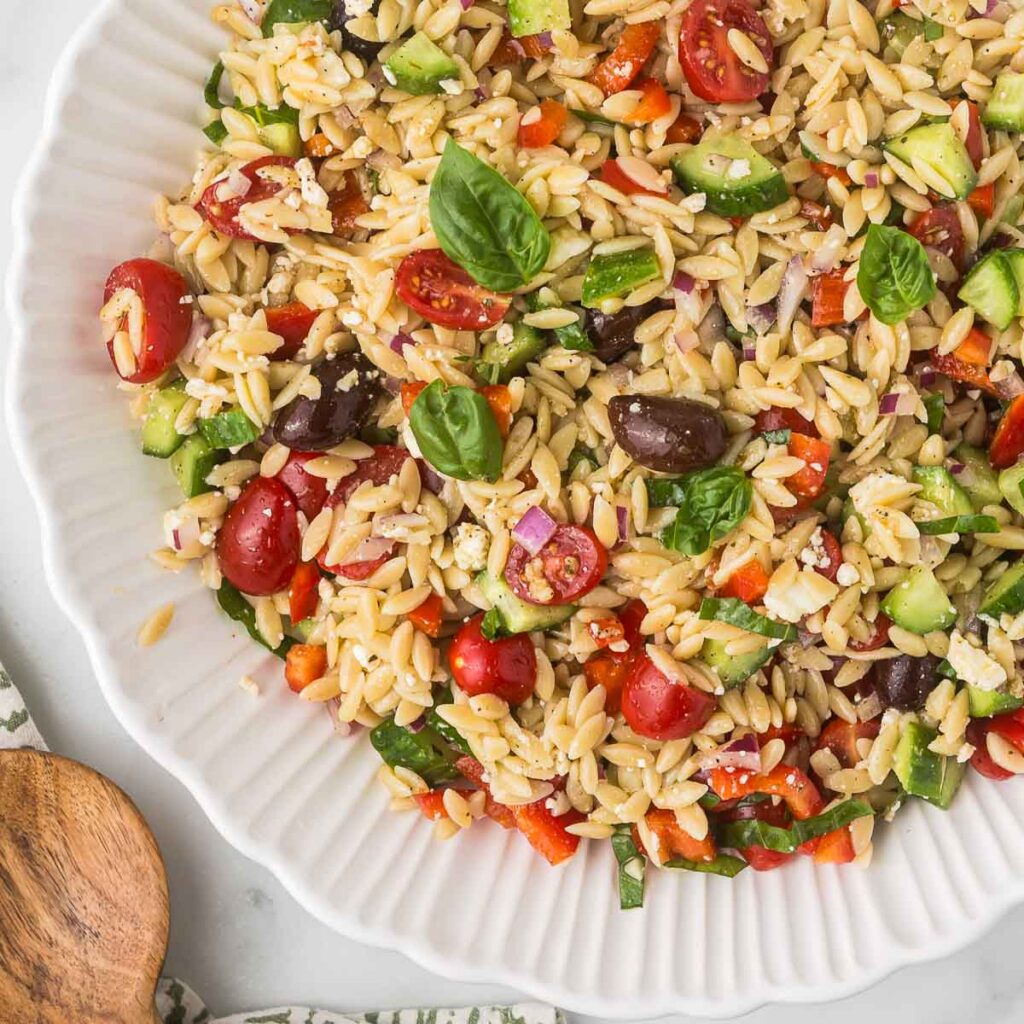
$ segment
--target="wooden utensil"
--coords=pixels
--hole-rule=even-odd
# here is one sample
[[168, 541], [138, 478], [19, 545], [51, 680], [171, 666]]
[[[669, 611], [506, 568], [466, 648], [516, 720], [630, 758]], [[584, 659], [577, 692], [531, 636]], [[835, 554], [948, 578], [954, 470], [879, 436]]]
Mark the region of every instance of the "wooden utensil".
[[157, 844], [137, 808], [121, 790], [90, 768], [55, 755], [31, 750], [0, 751], [0, 1024], [155, 1024], [154, 994], [167, 947], [169, 908], [165, 869]]

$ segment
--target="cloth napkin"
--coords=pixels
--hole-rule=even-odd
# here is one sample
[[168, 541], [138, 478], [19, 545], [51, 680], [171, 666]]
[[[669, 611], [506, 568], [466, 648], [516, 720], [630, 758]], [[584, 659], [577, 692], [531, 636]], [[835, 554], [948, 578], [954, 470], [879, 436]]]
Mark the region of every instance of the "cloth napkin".
[[[566, 1024], [560, 1010], [539, 1003], [525, 1003], [508, 1006], [467, 1007], [459, 1009], [381, 1011], [357, 1015], [341, 1014], [297, 1006], [285, 1006], [215, 1019], [198, 996], [177, 979], [161, 979], [156, 998], [157, 1009], [165, 1024], [483, 1024]], [[43, 750], [48, 749], [10, 676], [0, 663], [0, 750], [27, 747]]]

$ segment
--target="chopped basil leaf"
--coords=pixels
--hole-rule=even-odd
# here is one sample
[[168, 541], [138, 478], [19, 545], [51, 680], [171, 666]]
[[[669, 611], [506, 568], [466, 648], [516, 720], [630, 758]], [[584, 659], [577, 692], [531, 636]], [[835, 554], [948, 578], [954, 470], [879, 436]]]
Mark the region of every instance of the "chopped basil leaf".
[[697, 872], [714, 874], [730, 878], [734, 877], [748, 866], [745, 861], [737, 857], [726, 854], [719, 854], [714, 860], [707, 862], [687, 860], [683, 858], [675, 858], [665, 862], [663, 867]]
[[868, 229], [861, 255], [857, 279], [858, 290], [865, 303], [879, 320], [888, 325], [893, 325], [902, 321], [911, 313], [921, 308], [936, 295], [935, 279], [924, 248], [918, 240], [900, 228], [871, 224]]
[[874, 814], [873, 810], [866, 802], [859, 800], [848, 800], [814, 817], [795, 821], [787, 828], [770, 825], [758, 819], [751, 819], [726, 823], [719, 828], [716, 835], [720, 846], [741, 850], [750, 846], [760, 846], [779, 853], [793, 853], [805, 842], [841, 828], [858, 818]]
[[963, 514], [932, 520], [920, 522], [916, 524], [921, 535], [942, 535], [954, 533], [974, 533], [989, 534], [998, 533], [1000, 529], [998, 521], [992, 516], [972, 514]]
[[455, 754], [442, 737], [431, 727], [427, 726], [415, 733], [394, 723], [393, 719], [387, 719], [370, 731], [370, 742], [385, 763], [392, 767], [401, 766], [415, 772], [432, 786], [457, 778], [459, 774], [454, 766]]
[[633, 840], [630, 827], [626, 824], [617, 827], [611, 838], [612, 847], [619, 866], [618, 877], [620, 908], [624, 910], [642, 907], [644, 898], [646, 859], [637, 847]]
[[446, 687], [434, 696], [434, 706], [429, 709], [426, 714], [426, 723], [451, 746], [466, 754], [472, 754], [468, 744], [455, 728], [443, 719], [437, 712], [436, 708], [440, 705], [450, 704], [453, 700], [451, 690]]
[[225, 70], [223, 63], [219, 60], [213, 67], [213, 68], [204, 89], [204, 98], [208, 106], [214, 109], [221, 109], [226, 105], [219, 97], [219, 92], [220, 86]]
[[218, 604], [229, 617], [243, 626], [250, 636], [281, 659], [285, 658], [289, 650], [296, 642], [293, 638], [285, 636], [278, 648], [270, 648], [257, 628], [255, 610], [245, 599], [239, 590], [224, 580], [216, 593]]
[[944, 658], [940, 661], [936, 667], [936, 674], [953, 681], [958, 681], [958, 676], [948, 660]]
[[699, 614], [700, 619], [726, 622], [739, 628], [771, 638], [786, 641], [795, 640], [797, 633], [795, 626], [777, 622], [755, 611], [739, 598], [703, 598]]
[[263, 35], [268, 38], [273, 35], [274, 25], [278, 23], [297, 24], [319, 21], [328, 22], [334, 6], [334, 0], [272, 0], [263, 19], [262, 25]]
[[927, 425], [930, 434], [940, 433], [943, 424], [945, 409], [945, 397], [940, 391], [923, 396], [923, 402], [927, 415]]
[[485, 613], [480, 626], [481, 635], [488, 640], [493, 640], [503, 635], [504, 627], [500, 613], [497, 608], [493, 607]]
[[578, 465], [584, 461], [588, 462], [594, 469], [598, 468], [598, 462], [594, 453], [591, 449], [578, 443], [569, 454], [567, 465], [567, 472], [571, 475]]
[[713, 467], [674, 478], [659, 478], [646, 480], [649, 504], [655, 507], [678, 506], [676, 519], [659, 535], [662, 545], [690, 556], [699, 555], [738, 526], [748, 514], [752, 498], [752, 485], [741, 470], [731, 467]]
[[783, 429], [764, 431], [761, 436], [769, 443], [778, 444], [788, 444], [790, 440], [792, 432], [790, 428], [781, 428]]

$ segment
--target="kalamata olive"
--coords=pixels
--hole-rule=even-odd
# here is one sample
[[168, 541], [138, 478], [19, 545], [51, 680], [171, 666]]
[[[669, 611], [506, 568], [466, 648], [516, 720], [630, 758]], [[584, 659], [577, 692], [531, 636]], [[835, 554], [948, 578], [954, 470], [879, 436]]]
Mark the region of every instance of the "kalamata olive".
[[360, 352], [350, 352], [322, 362], [311, 372], [321, 384], [321, 396], [315, 399], [300, 395], [279, 412], [273, 424], [273, 436], [276, 441], [292, 449], [318, 451], [329, 449], [347, 438], [357, 435], [367, 421], [375, 403], [382, 393], [381, 373]]
[[[347, 26], [357, 15], [348, 11], [346, 0], [336, 0], [330, 19], [329, 26], [332, 31], [337, 30], [342, 32], [343, 48], [354, 54], [369, 66], [377, 57], [384, 44], [365, 39], [350, 31]], [[374, 0], [367, 8], [365, 13], [375, 16], [379, 11], [380, 0]], [[357, 5], [361, 8], [365, 6], [361, 2]]]
[[876, 663], [874, 671], [874, 687], [882, 705], [904, 711], [919, 710], [924, 704], [928, 695], [940, 680], [937, 671], [939, 659], [931, 654], [921, 658], [901, 655], [895, 658]]
[[727, 447], [727, 432], [723, 418], [718, 411], [702, 403], [689, 399], [639, 395], [614, 396], [607, 405], [613, 433], [618, 444], [640, 464], [655, 471], [679, 473], [709, 467], [717, 462]]
[[635, 332], [639, 324], [659, 308], [657, 301], [640, 306], [634, 307], [624, 307], [614, 314], [606, 314], [594, 309], [587, 309], [585, 323], [586, 334], [594, 347], [593, 354], [603, 362], [609, 363], [621, 358], [635, 343]]

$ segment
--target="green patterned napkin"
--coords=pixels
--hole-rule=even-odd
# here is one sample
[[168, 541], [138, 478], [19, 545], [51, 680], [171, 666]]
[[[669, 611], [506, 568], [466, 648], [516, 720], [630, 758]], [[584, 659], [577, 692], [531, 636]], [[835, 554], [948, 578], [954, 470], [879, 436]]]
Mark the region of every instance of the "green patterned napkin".
[[[469, 1007], [457, 1009], [383, 1011], [356, 1015], [340, 1014], [297, 1006], [276, 1008], [215, 1019], [195, 993], [175, 979], [162, 979], [157, 994], [157, 1009], [165, 1024], [565, 1024], [561, 1011], [537, 1003], [526, 1003], [503, 1007]], [[0, 749], [27, 747], [43, 750], [49, 749], [32, 721], [21, 697], [10, 676], [0, 663]]]

